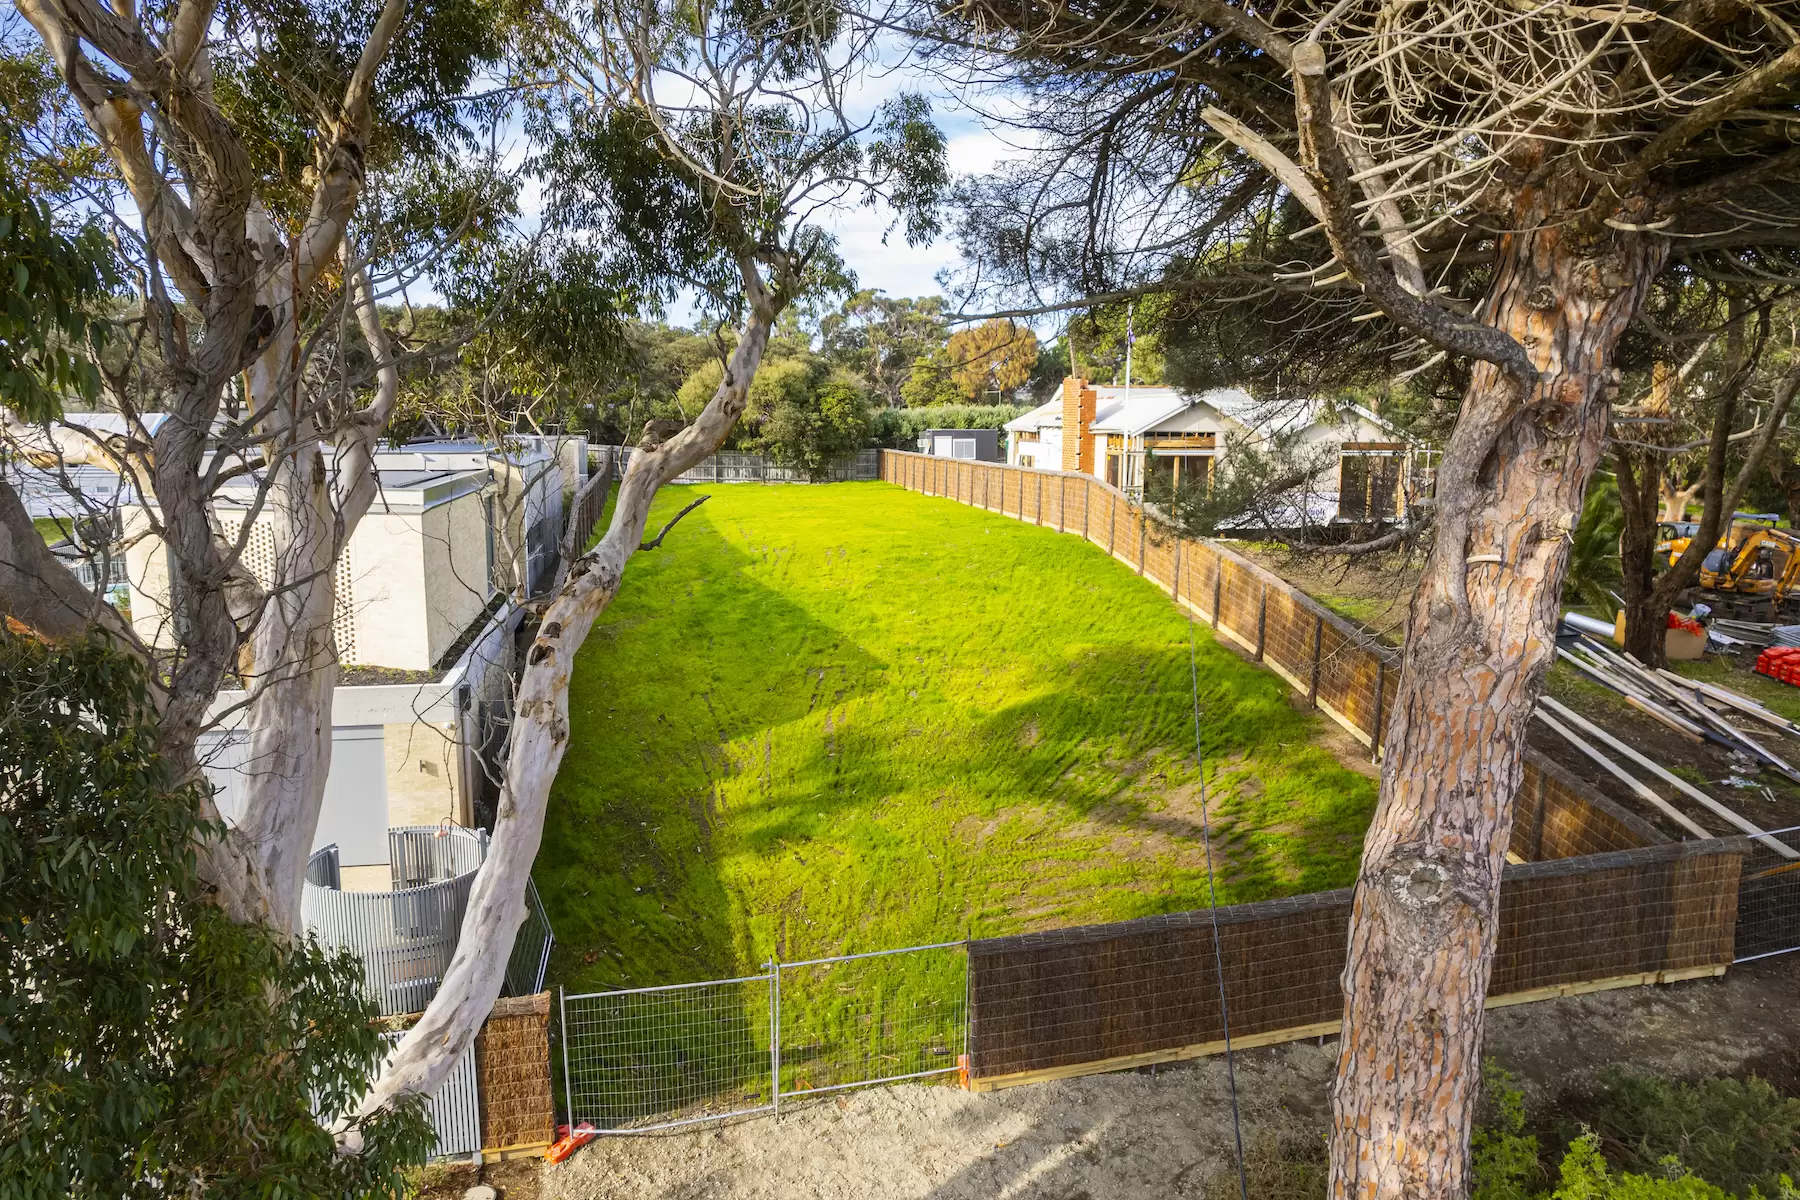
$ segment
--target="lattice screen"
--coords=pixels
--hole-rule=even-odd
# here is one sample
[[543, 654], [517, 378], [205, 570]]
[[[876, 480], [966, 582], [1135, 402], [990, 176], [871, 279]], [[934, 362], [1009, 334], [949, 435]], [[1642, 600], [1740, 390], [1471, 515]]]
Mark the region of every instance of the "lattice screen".
[[[355, 627], [354, 578], [349, 547], [336, 561], [333, 576], [334, 600], [333, 633], [341, 663], [348, 664], [358, 663]], [[251, 530], [242, 554], [242, 562], [263, 587], [270, 587], [276, 575], [276, 545], [271, 525], [267, 519], [259, 519]], [[242, 519], [224, 519], [221, 523], [224, 536], [228, 542], [234, 542], [242, 530]]]

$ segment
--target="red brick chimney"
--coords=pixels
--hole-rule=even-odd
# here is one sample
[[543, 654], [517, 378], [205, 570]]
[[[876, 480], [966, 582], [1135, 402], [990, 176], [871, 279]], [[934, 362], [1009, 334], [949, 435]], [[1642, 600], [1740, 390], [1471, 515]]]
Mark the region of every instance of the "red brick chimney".
[[1094, 466], [1094, 450], [1091, 426], [1095, 418], [1097, 394], [1082, 378], [1066, 376], [1062, 386], [1062, 410], [1063, 420], [1061, 468], [1066, 471], [1077, 471], [1091, 474]]

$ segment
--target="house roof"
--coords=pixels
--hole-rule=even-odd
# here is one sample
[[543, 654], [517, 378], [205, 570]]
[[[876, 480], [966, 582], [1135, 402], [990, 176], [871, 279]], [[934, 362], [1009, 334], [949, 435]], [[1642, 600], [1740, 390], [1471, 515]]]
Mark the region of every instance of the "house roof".
[[1099, 433], [1119, 433], [1128, 436], [1136, 436], [1153, 429], [1165, 421], [1190, 407], [1193, 401], [1175, 388], [1138, 386], [1128, 387], [1096, 388], [1096, 414], [1090, 429]]
[[[1332, 409], [1326, 402], [1308, 397], [1271, 401], [1257, 399], [1241, 388], [1217, 388], [1195, 395], [1170, 387], [1136, 386], [1129, 388], [1111, 385], [1094, 387], [1096, 412], [1091, 431], [1133, 437], [1155, 431], [1160, 425], [1200, 404], [1212, 409], [1225, 421], [1264, 437], [1305, 428], [1325, 418]], [[1006, 423], [1005, 429], [1014, 432], [1033, 432], [1046, 428], [1061, 428], [1063, 421], [1061, 396]], [[1355, 415], [1398, 438], [1402, 437], [1392, 424], [1361, 405], [1352, 405], [1336, 410]]]
[[1060, 427], [1062, 423], [1061, 396], [1037, 407], [1006, 423], [1004, 429], [1014, 432], [1034, 432], [1046, 427]]

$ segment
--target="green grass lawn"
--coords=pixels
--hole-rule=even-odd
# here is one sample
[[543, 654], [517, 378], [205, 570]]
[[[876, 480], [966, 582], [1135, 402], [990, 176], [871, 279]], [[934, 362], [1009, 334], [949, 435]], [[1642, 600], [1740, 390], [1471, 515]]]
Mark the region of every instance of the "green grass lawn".
[[[570, 695], [571, 744], [554, 788], [536, 877], [558, 936], [553, 975], [572, 991], [699, 980], [749, 971], [775, 953], [786, 961], [1205, 907], [1207, 899], [1186, 616], [1152, 584], [1082, 540], [880, 483], [823, 486], [722, 485], [652, 553], [640, 554], [580, 656]], [[1376, 782], [1343, 766], [1318, 743], [1321, 718], [1292, 707], [1285, 683], [1217, 644], [1203, 625], [1194, 631], [1221, 902], [1243, 901], [1349, 884], [1376, 796]], [[652, 529], [696, 495], [693, 488], [665, 488], [652, 515]]]
[[33, 526], [46, 543], [52, 545], [66, 539], [69, 535], [67, 524], [64, 520], [52, 517], [33, 518]]

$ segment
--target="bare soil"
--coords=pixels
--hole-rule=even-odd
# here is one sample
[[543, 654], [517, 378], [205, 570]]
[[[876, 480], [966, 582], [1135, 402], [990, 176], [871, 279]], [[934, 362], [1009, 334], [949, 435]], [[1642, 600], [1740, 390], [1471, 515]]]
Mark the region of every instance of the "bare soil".
[[[1210, 1060], [973, 1095], [950, 1087], [903, 1086], [874, 1089], [785, 1106], [779, 1121], [762, 1115], [700, 1130], [599, 1141], [528, 1179], [511, 1163], [481, 1171], [510, 1200], [779, 1200], [792, 1198], [962, 1200], [1033, 1197], [1045, 1200], [1116, 1200], [1207, 1195], [1233, 1160], [1233, 1122], [1225, 1062]], [[1547, 1113], [1590, 1093], [1612, 1064], [1677, 1080], [1756, 1072], [1791, 1094], [1800, 1091], [1800, 1031], [1790, 1017], [1800, 978], [1800, 956], [1737, 967], [1724, 979], [1607, 992], [1499, 1009], [1489, 1017], [1488, 1052], [1520, 1080], [1531, 1112]], [[1310, 1140], [1326, 1133], [1336, 1039], [1244, 1051], [1235, 1058], [1245, 1140], [1276, 1134]]]

